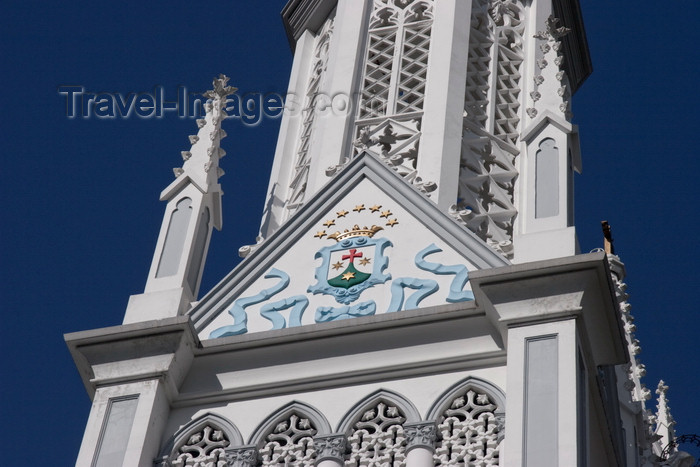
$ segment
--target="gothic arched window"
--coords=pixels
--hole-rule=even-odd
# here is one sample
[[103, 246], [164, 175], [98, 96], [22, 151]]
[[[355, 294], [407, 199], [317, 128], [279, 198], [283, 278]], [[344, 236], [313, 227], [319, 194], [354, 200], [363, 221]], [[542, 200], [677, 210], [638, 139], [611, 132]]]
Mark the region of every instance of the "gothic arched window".
[[436, 421], [439, 440], [434, 456], [435, 465], [483, 466], [498, 466], [504, 432], [504, 400], [502, 392], [495, 386], [487, 382], [474, 378], [468, 378], [446, 392], [431, 409], [428, 417]]
[[251, 438], [251, 444], [262, 445], [259, 454], [262, 466], [303, 466], [314, 465], [316, 454], [313, 439], [317, 434], [329, 434], [330, 426], [321, 413], [311, 406], [298, 402], [292, 402], [279, 409], [258, 427]]
[[219, 467], [226, 466], [225, 449], [231, 446], [242, 444], [242, 438], [236, 427], [225, 418], [214, 414], [207, 414], [190, 422], [179, 430], [174, 436], [169, 439], [161, 453], [159, 467]]
[[405, 465], [405, 455], [406, 439], [403, 426], [406, 422], [419, 421], [418, 412], [408, 400], [397, 394], [387, 391], [378, 391], [356, 404], [346, 416], [340, 426], [340, 431], [348, 434], [348, 443], [351, 451], [345, 465], [349, 467], [397, 467]]

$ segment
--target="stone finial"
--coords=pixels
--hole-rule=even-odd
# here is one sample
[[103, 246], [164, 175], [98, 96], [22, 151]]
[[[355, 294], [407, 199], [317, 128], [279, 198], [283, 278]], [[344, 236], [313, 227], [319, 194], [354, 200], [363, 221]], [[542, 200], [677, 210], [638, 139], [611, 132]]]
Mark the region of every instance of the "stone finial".
[[237, 88], [227, 85], [230, 78], [223, 74], [220, 74], [219, 77], [213, 80], [213, 89], [206, 91], [203, 95], [208, 98], [213, 99], [225, 99], [227, 96], [236, 92]]
[[660, 380], [657, 387], [656, 391], [655, 391], [658, 396], [657, 403], [657, 412], [656, 416], [659, 427], [664, 426], [668, 429], [671, 439], [675, 437], [673, 431], [673, 426], [676, 422], [670, 412], [670, 408], [668, 404], [667, 394], [669, 387], [665, 384], [663, 380]]

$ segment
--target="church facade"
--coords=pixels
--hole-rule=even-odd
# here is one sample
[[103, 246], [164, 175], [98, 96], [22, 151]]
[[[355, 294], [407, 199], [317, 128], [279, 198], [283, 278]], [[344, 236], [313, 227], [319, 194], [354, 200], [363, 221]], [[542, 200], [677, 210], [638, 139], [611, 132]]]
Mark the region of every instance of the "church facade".
[[131, 296], [122, 326], [66, 334], [66, 341], [93, 402], [77, 462], [78, 466], [439, 466], [626, 466], [687, 465], [693, 461], [674, 447], [673, 421], [666, 406], [666, 386], [658, 384], [658, 412], [646, 408], [652, 393], [640, 382], [644, 373], [625, 291], [625, 269], [608, 241], [600, 252], [580, 254], [573, 222], [573, 178], [581, 166], [577, 127], [571, 123], [570, 98], [592, 71], [578, 0], [290, 0], [281, 13], [294, 55], [288, 91], [298, 110], [283, 116], [258, 239], [238, 252], [245, 259], [211, 290], [200, 296], [199, 285], [213, 228], [221, 228], [222, 191], [219, 182], [227, 96], [235, 91], [223, 76], [215, 80], [202, 118], [171, 184], [160, 194], [167, 207], [143, 294]]

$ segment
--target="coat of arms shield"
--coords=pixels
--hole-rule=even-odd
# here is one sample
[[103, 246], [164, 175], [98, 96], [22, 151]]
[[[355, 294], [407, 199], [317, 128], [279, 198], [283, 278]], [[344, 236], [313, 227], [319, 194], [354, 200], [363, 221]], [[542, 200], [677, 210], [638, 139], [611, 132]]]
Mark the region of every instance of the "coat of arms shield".
[[356, 226], [352, 230], [331, 235], [327, 238], [335, 239], [338, 243], [321, 248], [316, 254], [315, 258], [322, 258], [322, 263], [316, 270], [315, 277], [317, 282], [308, 288], [308, 292], [316, 294], [320, 293], [334, 296], [337, 302], [347, 305], [356, 300], [364, 290], [375, 285], [383, 283], [391, 279], [391, 275], [383, 273], [388, 265], [388, 259], [384, 254], [385, 247], [392, 245], [388, 238], [371, 238], [381, 227], [363, 228]]

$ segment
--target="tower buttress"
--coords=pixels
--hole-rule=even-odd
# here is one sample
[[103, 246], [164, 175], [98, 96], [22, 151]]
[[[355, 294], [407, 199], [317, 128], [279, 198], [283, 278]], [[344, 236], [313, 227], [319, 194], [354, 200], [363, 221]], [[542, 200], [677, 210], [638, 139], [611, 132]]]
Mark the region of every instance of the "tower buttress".
[[219, 159], [225, 155], [219, 141], [227, 135], [220, 125], [225, 116], [226, 97], [237, 89], [227, 85], [228, 77], [221, 75], [213, 83], [214, 89], [206, 92], [205, 117], [197, 120], [198, 133], [189, 137], [192, 149], [182, 152], [184, 163], [182, 167], [174, 169], [176, 179], [160, 194], [160, 199], [167, 202], [164, 216], [143, 295], [131, 295], [124, 319], [123, 324], [182, 315], [196, 299], [213, 227], [220, 231], [222, 225], [221, 204], [222, 191], [217, 179], [225, 173], [219, 166]]

